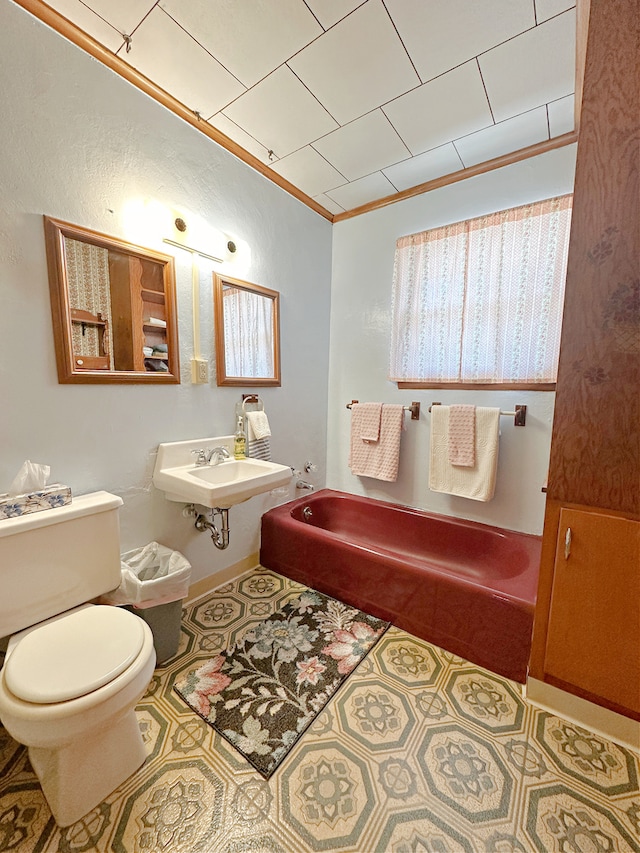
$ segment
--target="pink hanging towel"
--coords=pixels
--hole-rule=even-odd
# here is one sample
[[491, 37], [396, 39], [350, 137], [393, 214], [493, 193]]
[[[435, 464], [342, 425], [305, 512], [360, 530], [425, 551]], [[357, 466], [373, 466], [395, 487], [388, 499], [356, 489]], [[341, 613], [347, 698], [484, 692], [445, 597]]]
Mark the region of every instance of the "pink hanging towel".
[[349, 465], [353, 474], [393, 482], [397, 480], [401, 434], [404, 424], [404, 410], [402, 405], [388, 404], [382, 405], [379, 439], [375, 441], [362, 439], [362, 409], [365, 404], [353, 404], [352, 409], [351, 434]]
[[463, 467], [474, 467], [476, 459], [475, 454], [476, 424], [476, 407], [472, 405], [451, 405], [449, 409], [448, 450], [448, 460], [450, 464]]
[[358, 417], [360, 433], [360, 438], [365, 441], [378, 441], [380, 437], [380, 431], [383, 403], [363, 403], [361, 404], [356, 404], [358, 411]]

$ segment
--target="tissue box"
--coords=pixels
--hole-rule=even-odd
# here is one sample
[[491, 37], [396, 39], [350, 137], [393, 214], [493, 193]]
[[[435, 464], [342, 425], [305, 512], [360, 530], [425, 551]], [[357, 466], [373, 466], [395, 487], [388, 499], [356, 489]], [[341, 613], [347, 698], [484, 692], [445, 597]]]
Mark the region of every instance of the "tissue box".
[[71, 488], [61, 484], [52, 484], [40, 490], [19, 495], [0, 494], [0, 520], [20, 516], [26, 514], [54, 508], [66, 505], [72, 502]]

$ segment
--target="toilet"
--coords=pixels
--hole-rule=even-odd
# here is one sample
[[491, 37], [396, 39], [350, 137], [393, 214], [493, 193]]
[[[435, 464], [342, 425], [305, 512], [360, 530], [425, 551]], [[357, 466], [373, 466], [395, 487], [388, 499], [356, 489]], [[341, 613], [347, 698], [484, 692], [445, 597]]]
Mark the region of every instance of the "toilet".
[[57, 824], [66, 827], [86, 815], [141, 766], [147, 756], [134, 709], [150, 682], [156, 664], [152, 632], [143, 620], [125, 609], [88, 603], [99, 596], [116, 588], [120, 583], [119, 498], [104, 491], [75, 497], [71, 504], [0, 521], [0, 562], [3, 592], [0, 602], [0, 637], [10, 636], [0, 678], [0, 721], [14, 739], [28, 747], [29, 757]]

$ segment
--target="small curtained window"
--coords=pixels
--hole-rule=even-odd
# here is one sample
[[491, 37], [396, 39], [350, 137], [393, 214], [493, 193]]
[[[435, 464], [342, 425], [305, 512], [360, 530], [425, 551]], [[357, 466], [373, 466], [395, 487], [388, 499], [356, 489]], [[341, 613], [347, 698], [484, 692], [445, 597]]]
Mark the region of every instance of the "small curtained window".
[[393, 285], [391, 350], [389, 378], [403, 387], [484, 386], [552, 388], [556, 382], [570, 228], [572, 196], [568, 195], [502, 211], [400, 238], [396, 244]]

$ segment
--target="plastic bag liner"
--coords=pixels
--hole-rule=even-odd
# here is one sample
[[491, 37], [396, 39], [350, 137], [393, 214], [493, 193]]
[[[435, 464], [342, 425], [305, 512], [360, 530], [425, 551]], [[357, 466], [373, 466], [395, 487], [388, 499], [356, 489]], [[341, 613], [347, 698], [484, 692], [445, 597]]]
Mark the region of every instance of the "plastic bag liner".
[[133, 549], [121, 555], [121, 583], [117, 589], [101, 596], [100, 601], [105, 604], [120, 605], [128, 604], [143, 609], [183, 599], [187, 596], [191, 574], [191, 565], [182, 554], [156, 542], [152, 542], [142, 548]]

